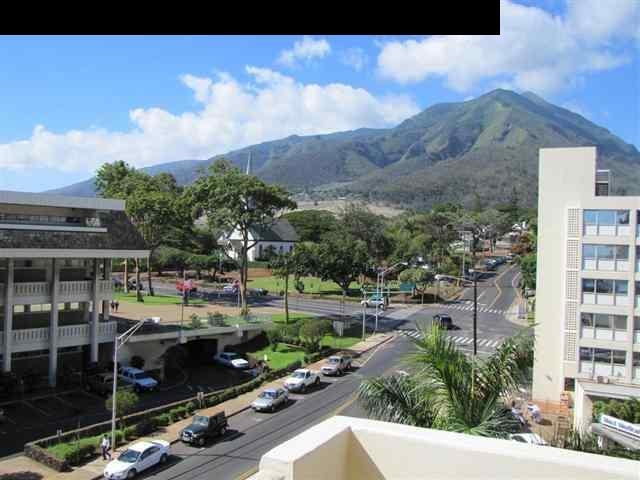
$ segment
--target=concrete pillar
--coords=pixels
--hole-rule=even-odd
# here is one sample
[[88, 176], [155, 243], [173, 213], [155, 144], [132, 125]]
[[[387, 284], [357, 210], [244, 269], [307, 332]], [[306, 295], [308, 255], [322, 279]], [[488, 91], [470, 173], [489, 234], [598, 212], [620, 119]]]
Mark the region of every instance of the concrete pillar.
[[49, 340], [49, 383], [50, 387], [55, 387], [57, 379], [58, 351], [58, 318], [59, 314], [58, 309], [59, 285], [60, 270], [61, 260], [53, 258], [52, 263], [51, 302]]
[[90, 308], [90, 302], [80, 302], [80, 304], [83, 314], [83, 322], [89, 325], [91, 317]]
[[[102, 304], [103, 320], [105, 322], [109, 321], [110, 313], [110, 300], [103, 300]], [[104, 275], [104, 280], [111, 280], [111, 259], [104, 259], [104, 269], [103, 267]]]
[[98, 259], [94, 259], [93, 262], [92, 289], [93, 294], [90, 329], [90, 354], [91, 362], [98, 362], [98, 351], [99, 347], [98, 338], [99, 316], [99, 297], [98, 292], [99, 270], [99, 263]]
[[4, 329], [3, 352], [3, 372], [11, 372], [12, 343], [12, 327], [13, 305], [14, 273], [14, 260], [10, 257], [7, 261], [4, 300]]
[[30, 313], [31, 311], [31, 305], [23, 305], [24, 311], [24, 313]]

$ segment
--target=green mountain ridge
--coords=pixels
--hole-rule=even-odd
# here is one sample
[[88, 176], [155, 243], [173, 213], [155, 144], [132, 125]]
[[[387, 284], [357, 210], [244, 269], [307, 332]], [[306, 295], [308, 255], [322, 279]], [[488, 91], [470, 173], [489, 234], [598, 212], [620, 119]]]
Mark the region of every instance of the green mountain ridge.
[[[490, 205], [506, 201], [514, 190], [518, 191], [523, 205], [535, 206], [537, 191], [537, 160], [539, 147], [598, 146], [600, 168], [612, 168], [619, 193], [638, 193], [640, 182], [640, 154], [635, 147], [624, 142], [610, 132], [575, 113], [547, 102], [531, 92], [520, 94], [506, 90], [495, 90], [475, 99], [463, 102], [435, 104], [391, 129], [361, 129], [324, 135], [292, 136], [251, 146], [201, 161], [174, 162], [150, 167], [153, 172], [168, 171], [176, 176], [180, 183], [189, 183], [197, 177], [199, 170], [219, 158], [224, 157], [244, 168], [251, 151], [253, 172], [266, 181], [283, 184], [295, 192], [323, 192], [322, 196], [346, 196], [387, 202], [407, 207], [420, 208], [444, 201], [477, 202]], [[55, 191], [59, 193], [68, 193], [71, 186]], [[87, 188], [87, 181], [77, 185]]]

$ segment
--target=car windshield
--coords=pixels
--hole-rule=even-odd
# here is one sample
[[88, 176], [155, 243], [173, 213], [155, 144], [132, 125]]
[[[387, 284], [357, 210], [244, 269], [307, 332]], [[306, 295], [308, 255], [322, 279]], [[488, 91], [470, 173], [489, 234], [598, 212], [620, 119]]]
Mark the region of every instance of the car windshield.
[[294, 372], [292, 376], [294, 378], [304, 378], [305, 376], [305, 372]]
[[119, 456], [117, 460], [128, 463], [132, 463], [136, 462], [140, 454], [141, 453], [134, 450], [128, 449]]
[[143, 372], [138, 373], [134, 374], [134, 378], [137, 379], [144, 379], [149, 378], [147, 374]]
[[198, 416], [194, 416], [193, 422], [194, 424], [203, 425], [205, 426], [208, 425], [208, 417], [204, 416], [202, 416], [196, 415]]
[[233, 360], [238, 358], [237, 354], [233, 353], [228, 353], [230, 354], [226, 354], [226, 356], [229, 360]]
[[259, 397], [261, 398], [270, 399], [276, 398], [276, 392], [274, 391], [263, 391], [260, 395]]
[[329, 359], [329, 363], [332, 364], [336, 364], [340, 362], [340, 359], [337, 357], [330, 357]]

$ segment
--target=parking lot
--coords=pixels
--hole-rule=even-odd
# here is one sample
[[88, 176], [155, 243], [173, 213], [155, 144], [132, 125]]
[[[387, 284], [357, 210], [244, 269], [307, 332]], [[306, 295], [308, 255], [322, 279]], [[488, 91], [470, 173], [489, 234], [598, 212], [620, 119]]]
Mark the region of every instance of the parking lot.
[[[110, 413], [105, 407], [105, 397], [76, 388], [72, 390], [62, 390], [52, 393], [35, 394], [0, 403], [0, 408], [4, 409], [5, 419], [0, 424], [0, 456], [5, 456], [22, 451], [25, 443], [40, 438], [55, 435], [58, 429], [71, 430], [110, 419]], [[193, 367], [188, 370], [186, 377], [176, 382], [165, 384], [161, 383], [157, 392], [141, 393], [137, 411], [143, 410], [195, 396], [200, 391], [207, 393], [248, 381], [252, 376], [247, 372], [237, 371], [211, 364]]]

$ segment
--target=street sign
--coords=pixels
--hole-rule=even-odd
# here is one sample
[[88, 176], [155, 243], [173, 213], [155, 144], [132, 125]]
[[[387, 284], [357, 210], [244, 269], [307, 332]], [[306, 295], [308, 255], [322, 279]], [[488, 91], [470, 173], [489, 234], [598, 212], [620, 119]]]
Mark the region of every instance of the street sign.
[[402, 293], [413, 293], [413, 292], [416, 288], [416, 283], [412, 283], [406, 282], [408, 283], [401, 283], [399, 287], [399, 291]]

